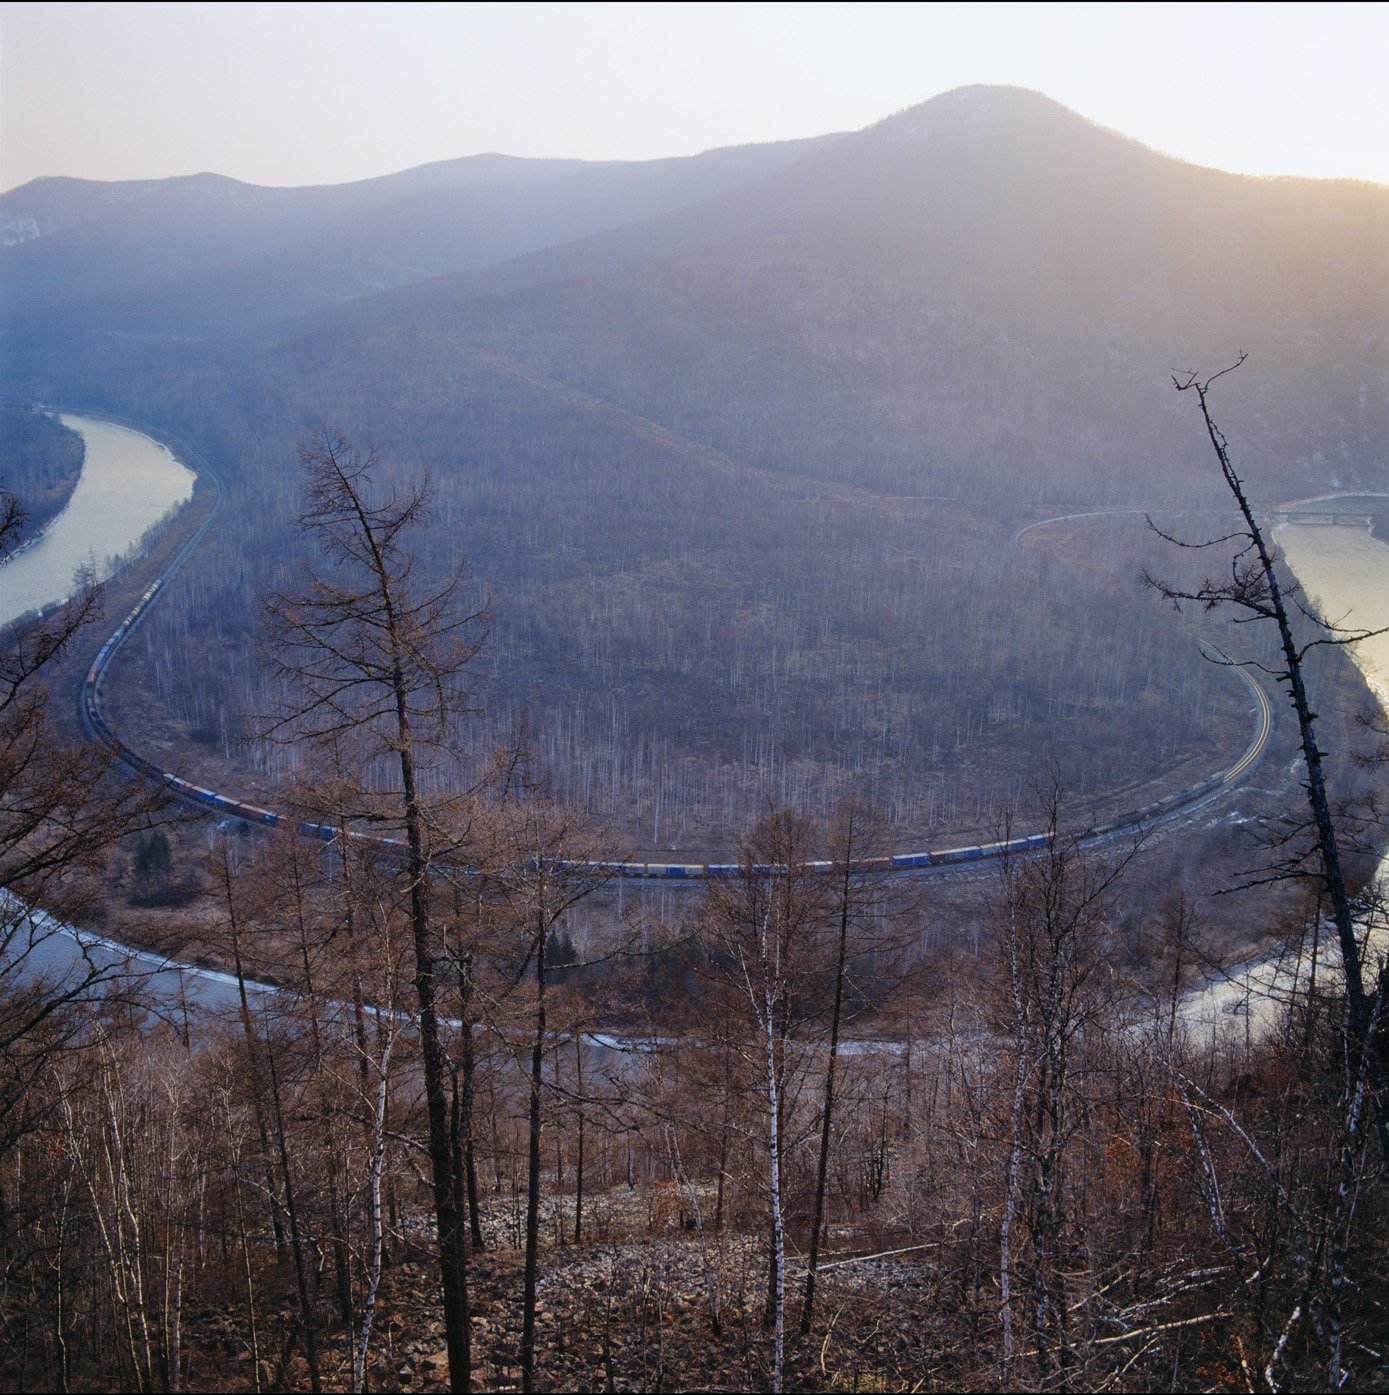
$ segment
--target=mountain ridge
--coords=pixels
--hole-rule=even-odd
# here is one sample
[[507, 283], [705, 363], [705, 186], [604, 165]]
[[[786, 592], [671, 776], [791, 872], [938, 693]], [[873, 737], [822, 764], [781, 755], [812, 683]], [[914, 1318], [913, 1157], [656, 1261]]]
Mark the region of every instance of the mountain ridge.
[[[0, 250], [12, 317], [90, 299], [109, 306], [123, 295], [144, 293], [191, 275], [225, 273], [252, 256], [288, 257], [290, 270], [311, 278], [320, 258], [314, 238], [352, 242], [353, 220], [387, 220], [396, 208], [395, 238], [413, 246], [408, 206], [421, 198], [451, 201], [453, 215], [469, 210], [483, 227], [482, 260], [498, 254], [493, 246], [515, 252], [615, 224], [749, 178], [834, 136], [756, 146], [720, 148], [694, 156], [644, 162], [531, 161], [496, 155], [462, 157], [349, 184], [279, 188], [246, 184], [215, 174], [101, 185], [91, 181], [40, 180], [0, 196], [0, 228], [7, 229], [12, 241]], [[472, 265], [478, 258], [465, 239], [456, 247], [437, 231], [421, 245], [443, 264]], [[356, 249], [358, 256], [373, 252], [370, 227]]]
[[[223, 257], [212, 244], [194, 268], [135, 243], [160, 274], [141, 286], [113, 287], [108, 253], [89, 224], [96, 288], [29, 309], [6, 297], [6, 338], [12, 364], [83, 364], [82, 375], [158, 371], [174, 345], [203, 340], [210, 372], [243, 373], [268, 346], [316, 345], [324, 332], [370, 337], [382, 326], [415, 326], [515, 360], [730, 456], [852, 483], [873, 476], [884, 491], [915, 490], [932, 470], [993, 474], [1081, 471], [1105, 498], [1119, 489], [1113, 460], [1185, 458], [1191, 443], [1174, 430], [1166, 383], [1172, 369], [1222, 363], [1248, 349], [1262, 368], [1231, 385], [1232, 403], [1249, 405], [1254, 442], [1291, 489], [1343, 477], [1368, 486], [1382, 473], [1389, 389], [1389, 187], [1366, 182], [1242, 176], [1181, 161], [1095, 124], [1039, 92], [983, 84], [939, 95], [852, 133], [635, 166], [561, 166], [594, 207], [613, 208], [613, 179], [643, 182], [645, 203], [623, 201], [621, 222], [571, 237], [581, 200], [557, 193], [552, 163], [471, 156], [365, 182], [376, 189], [420, 186], [335, 220]], [[514, 202], [517, 178], [541, 190], [540, 203]], [[5, 250], [11, 267], [36, 256], [33, 244]], [[440, 170], [470, 187], [430, 187]], [[413, 242], [398, 236], [404, 209]]]

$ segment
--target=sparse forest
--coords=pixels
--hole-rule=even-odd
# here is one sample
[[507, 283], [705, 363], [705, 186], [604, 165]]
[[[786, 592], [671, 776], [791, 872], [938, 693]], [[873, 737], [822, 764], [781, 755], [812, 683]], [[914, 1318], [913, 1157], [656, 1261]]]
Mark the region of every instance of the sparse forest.
[[[4, 1380], [10, 1388], [263, 1389], [1101, 1388], [1376, 1386], [1389, 1376], [1379, 1342], [1385, 1301], [1380, 978], [1349, 1017], [1336, 975], [1298, 979], [1269, 1031], [1211, 1029], [1188, 1018], [1183, 993], [1210, 963], [1209, 926], [1182, 891], [1135, 911], [1142, 840], [1091, 850], [1065, 828], [1055, 785], [1025, 809], [1053, 834], [1042, 856], [1006, 862], [973, 892], [975, 928], [924, 944], [933, 885], [867, 877], [854, 866], [892, 835], [881, 813], [852, 793], [828, 817], [772, 799], [736, 847], [745, 871], [661, 915], [639, 901], [621, 916], [580, 916], [604, 879], [571, 870], [612, 854], [585, 814], [547, 789], [539, 744], [523, 723], [466, 785], [447, 777], [482, 651], [484, 616], [459, 583], [437, 592], [412, 549], [428, 539], [425, 492], [404, 493], [340, 436], [307, 447], [309, 569], [268, 602], [279, 708], [260, 719], [262, 740], [293, 738], [302, 753], [292, 799], [355, 835], [329, 844], [210, 828], [201, 839], [202, 942], [227, 972], [219, 1002], [173, 1001], [102, 973], [38, 982], [7, 956], [5, 1063], [11, 1091], [3, 1136]], [[133, 881], [166, 884], [175, 869], [159, 803], [111, 792], [86, 843], [52, 850], [53, 876], [80, 885], [82, 863], [128, 829]], [[5, 843], [7, 886], [32, 899], [43, 883], [22, 828]], [[1321, 875], [1279, 928], [1290, 954], [1319, 933]], [[15, 672], [13, 691], [33, 709], [66, 630]], [[10, 943], [44, 933], [9, 902]], [[20, 771], [5, 786], [7, 812], [30, 778]]]
[[[5, 195], [3, 360], [12, 392], [147, 429], [205, 472], [191, 504], [110, 581], [0, 634], [0, 1387], [14, 1391], [1389, 1390], [1389, 1042], [1380, 891], [1387, 733], [1361, 673], [1288, 576], [1268, 516], [1284, 500], [1385, 488], [1385, 190], [1351, 181], [1255, 180], [1181, 164], [1017, 89], [970, 88], [852, 134], [642, 164], [463, 159], [349, 186], [270, 190], [205, 175], [170, 181], [40, 181]], [[160, 769], [317, 827], [313, 838], [180, 807], [78, 732], [70, 697], [107, 635], [212, 513], [222, 511], [110, 665], [103, 720]], [[16, 405], [0, 418], [0, 556], [20, 546], [73, 486], [81, 445], [46, 416]], [[1229, 789], [1180, 819], [1092, 838], [1095, 826], [1230, 768], [1257, 721], [1237, 663], [1278, 708], [1266, 749]], [[865, 871], [883, 853], [999, 840], [1038, 833], [1028, 853], [910, 878]], [[1228, 362], [1234, 335], [1253, 361], [1216, 390], [1239, 451], [1168, 382], [1174, 362]], [[624, 882], [615, 860], [737, 866], [740, 871], [687, 885]], [[1232, 987], [1228, 1011], [1199, 1008], [1211, 985]]]
[[[494, 623], [483, 720], [466, 742], [485, 754], [515, 726], [523, 709], [558, 791], [616, 829], [628, 847], [714, 855], [737, 838], [767, 796], [825, 814], [851, 789], [882, 807], [901, 844], [992, 826], [1053, 754], [1075, 799], [1090, 805], [1184, 769], [1214, 769], [1248, 739], [1242, 691], [1136, 591], [1137, 560], [1150, 548], [1139, 513], [1105, 517], [1073, 536], [1079, 568], [1063, 563], [1049, 534], [1009, 542], [1020, 516], [972, 499], [905, 501], [738, 465], [622, 412], [564, 400], [558, 389], [445, 344], [397, 344], [390, 361], [410, 385], [384, 381], [368, 353], [331, 370], [344, 380], [359, 374], [363, 400], [342, 418], [349, 435], [375, 443], [390, 474], [408, 480], [414, 461], [431, 461], [433, 499], [419, 564], [442, 576], [465, 544], [475, 577], [491, 591]], [[189, 429], [195, 440], [218, 439], [216, 420], [238, 433], [220, 449], [237, 464], [228, 519], [141, 633], [148, 683], [161, 701], [132, 707], [123, 723], [142, 734], [168, 709], [173, 737], [242, 761], [231, 780], [272, 782], [285, 771], [286, 752], [239, 748], [245, 716], [270, 700], [252, 642], [256, 601], [293, 547], [292, 438], [262, 442], [214, 399]], [[283, 393], [298, 369], [295, 359], [274, 370]]]
[[[584, 966], [545, 910], [546, 888], [513, 856], [556, 811], [523, 789], [471, 811], [479, 876], [439, 894], [434, 964], [466, 1346], [453, 1350], [439, 1288], [428, 1077], [421, 1067], [410, 906], [398, 867], [285, 842], [220, 841], [211, 855], [226, 892], [219, 920], [240, 1010], [159, 1021], [129, 1002], [78, 1000], [27, 1096], [32, 1123], [5, 1138], [6, 1383], [17, 1389], [462, 1388], [460, 1358], [478, 1388], [915, 1388], [1146, 1388], [1153, 1385], [1378, 1386], [1385, 1280], [1381, 1164], [1345, 1073], [1339, 994], [1309, 986], [1269, 1037], [1202, 1037], [1183, 1024], [1179, 992], [1201, 951], [1200, 925], [1176, 896], [1144, 926], [1151, 952], [1141, 974], [1113, 972], [1125, 853], [1099, 859], [1060, 839], [1046, 859], [1005, 870], [976, 952], [915, 953], [911, 905], [884, 903], [880, 886], [788, 876], [722, 886], [660, 945], [649, 926], [628, 926], [605, 967]], [[745, 853], [836, 851], [832, 834], [781, 810], [751, 831]], [[679, 1010], [650, 990], [677, 976]], [[280, 985], [274, 995], [242, 977], [251, 966]], [[829, 1045], [843, 970], [839, 1053]], [[584, 1035], [621, 1011], [630, 1027]], [[819, 1218], [815, 1303], [807, 1292]]]

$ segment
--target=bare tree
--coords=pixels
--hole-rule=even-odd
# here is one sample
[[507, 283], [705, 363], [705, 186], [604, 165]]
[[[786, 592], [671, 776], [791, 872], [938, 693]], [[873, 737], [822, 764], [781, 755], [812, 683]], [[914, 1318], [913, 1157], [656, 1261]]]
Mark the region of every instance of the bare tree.
[[1047, 848], [1035, 858], [1008, 858], [1002, 864], [994, 962], [998, 1033], [1010, 1077], [1003, 1207], [1000, 1225], [1000, 1307], [1005, 1381], [1014, 1379], [1012, 1280], [1019, 1267], [1015, 1223], [1021, 1219], [1031, 1255], [1025, 1271], [1031, 1291], [1033, 1345], [1042, 1388], [1072, 1389], [1078, 1373], [1067, 1278], [1081, 1267], [1076, 1255], [1083, 1247], [1083, 1219], [1072, 1213], [1072, 1193], [1081, 1190], [1069, 1175], [1074, 1140], [1083, 1123], [1086, 1044], [1112, 1030], [1116, 986], [1107, 955], [1110, 926], [1124, 872], [1135, 851], [1133, 844], [1108, 858], [1082, 850], [1081, 837], [1059, 828], [1060, 792], [1053, 786], [1046, 797]]
[[713, 947], [727, 967], [725, 974], [742, 999], [753, 1029], [749, 1060], [756, 1060], [765, 1097], [769, 1236], [768, 1320], [774, 1335], [772, 1389], [781, 1390], [784, 1364], [786, 1257], [784, 1184], [791, 1044], [794, 1033], [814, 1014], [813, 980], [829, 903], [830, 884], [811, 870], [813, 828], [808, 820], [791, 809], [778, 809], [762, 818], [740, 848], [740, 872], [735, 878], [711, 884], [706, 903], [706, 919]]
[[450, 749], [460, 716], [470, 709], [469, 673], [487, 635], [487, 610], [468, 588], [463, 558], [440, 586], [421, 590], [407, 540], [428, 515], [429, 480], [402, 493], [378, 490], [375, 452], [362, 456], [342, 434], [320, 430], [302, 449], [310, 506], [300, 519], [301, 532], [321, 553], [319, 570], [304, 562], [295, 583], [265, 604], [264, 631], [270, 665], [295, 696], [262, 733], [279, 739], [330, 741], [351, 731], [395, 780], [363, 798], [362, 818], [403, 833], [402, 858], [414, 944], [415, 979], [447, 1347], [453, 1389], [468, 1389], [471, 1378], [466, 1232], [457, 1202], [446, 1088], [446, 1052], [440, 1038], [436, 968], [437, 939], [431, 909], [431, 867], [438, 857], [457, 848], [457, 837], [448, 831], [450, 800], [429, 796], [443, 787], [440, 761], [458, 764]]
[[[62, 903], [75, 872], [95, 869], [117, 838], [160, 817], [168, 802], [161, 788], [127, 778], [104, 747], [72, 743], [54, 720], [48, 683], [84, 629], [102, 615], [102, 588], [88, 576], [71, 601], [47, 618], [19, 622], [0, 631], [0, 1154], [32, 1125], [33, 1085], [51, 1055], [69, 1045], [82, 1026], [69, 1008], [107, 994], [121, 973], [117, 967], [75, 957], [69, 970], [41, 969], [46, 943], [57, 940], [57, 924], [37, 908]], [[0, 488], [0, 563], [19, 542], [26, 515], [14, 495]]]
[[544, 1061], [551, 1025], [548, 1018], [552, 955], [559, 926], [573, 907], [607, 881], [610, 850], [592, 843], [580, 818], [547, 796], [531, 777], [531, 754], [524, 730], [516, 742], [494, 810], [493, 855], [485, 880], [492, 885], [495, 915], [510, 929], [518, 952], [506, 990], [508, 994], [532, 973], [533, 1006], [529, 1046], [527, 1118], [527, 1191], [520, 1365], [523, 1391], [536, 1389], [536, 1330]]
[[808, 1335], [812, 1327], [818, 1262], [825, 1217], [825, 1200], [836, 1095], [836, 1079], [847, 972], [850, 954], [850, 932], [883, 898], [864, 894], [865, 874], [855, 867], [878, 850], [885, 836], [881, 816], [859, 797], [851, 794], [837, 809], [830, 832], [833, 896], [830, 913], [838, 924], [833, 953], [833, 985], [828, 1052], [824, 1079], [819, 1148], [805, 1290], [800, 1326], [803, 1335]]
[[[1298, 585], [1280, 579], [1275, 553], [1258, 521], [1244, 482], [1232, 463], [1229, 442], [1211, 414], [1210, 391], [1216, 381], [1245, 363], [1242, 353], [1234, 364], [1206, 378], [1191, 370], [1173, 376], [1177, 392], [1194, 394], [1224, 482], [1239, 511], [1242, 526], [1233, 533], [1198, 543], [1183, 542], [1153, 527], [1164, 538], [1182, 547], [1202, 549], [1234, 544], [1227, 577], [1209, 577], [1192, 591], [1149, 577], [1144, 578], [1178, 609], [1191, 602], [1208, 611], [1232, 611], [1236, 623], [1264, 623], [1276, 628], [1280, 661], [1273, 667], [1252, 659], [1238, 662], [1268, 675], [1284, 688], [1296, 719], [1305, 773], [1304, 784], [1317, 866], [1312, 875], [1324, 892], [1335, 927], [1347, 997], [1347, 1032], [1354, 1059], [1369, 1051], [1369, 1077], [1383, 1154], [1389, 1162], [1389, 1123], [1382, 1100], [1389, 1041], [1379, 1029], [1379, 1015], [1389, 984], [1389, 960], [1379, 966], [1376, 984], [1367, 983], [1364, 955], [1357, 931], [1353, 897], [1346, 878], [1344, 838], [1334, 816], [1306, 673], [1308, 657], [1319, 648], [1348, 646], [1384, 632], [1341, 628], [1301, 602]], [[1275, 877], [1307, 875], [1302, 856], [1296, 854], [1270, 872]], [[1310, 626], [1310, 639], [1297, 633]]]

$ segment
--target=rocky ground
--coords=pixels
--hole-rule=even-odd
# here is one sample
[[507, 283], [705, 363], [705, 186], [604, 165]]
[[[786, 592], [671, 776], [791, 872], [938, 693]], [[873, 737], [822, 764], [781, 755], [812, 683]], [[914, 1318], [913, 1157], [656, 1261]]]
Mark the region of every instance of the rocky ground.
[[[543, 1250], [538, 1290], [537, 1389], [544, 1391], [763, 1391], [771, 1387], [774, 1335], [763, 1323], [767, 1304], [767, 1270], [764, 1245], [748, 1235], [702, 1236], [660, 1216], [656, 1199], [656, 1224], [647, 1235], [578, 1244], [550, 1244]], [[932, 1340], [932, 1315], [960, 1305], [947, 1303], [927, 1245], [866, 1258], [831, 1255], [820, 1275], [813, 1332], [803, 1338], [798, 1329], [805, 1270], [793, 1257], [787, 1282], [785, 1386], [786, 1390], [923, 1391], [952, 1386], [958, 1377], [940, 1364], [938, 1340]], [[448, 1366], [433, 1266], [426, 1253], [399, 1251], [384, 1282], [373, 1341], [369, 1388], [377, 1392], [448, 1390]], [[490, 1391], [520, 1390], [522, 1256], [518, 1249], [498, 1247], [474, 1258], [470, 1279], [475, 1389]], [[188, 1316], [188, 1341], [197, 1353], [190, 1364], [188, 1389], [254, 1389], [248, 1325], [243, 1316], [206, 1310]], [[279, 1334], [293, 1328], [292, 1305], [262, 1319], [260, 1389], [308, 1388], [307, 1370], [297, 1344], [286, 1354]], [[324, 1388], [350, 1389], [350, 1355], [340, 1329], [324, 1339]], [[652, 1198], [636, 1193], [627, 1202], [652, 1214]]]

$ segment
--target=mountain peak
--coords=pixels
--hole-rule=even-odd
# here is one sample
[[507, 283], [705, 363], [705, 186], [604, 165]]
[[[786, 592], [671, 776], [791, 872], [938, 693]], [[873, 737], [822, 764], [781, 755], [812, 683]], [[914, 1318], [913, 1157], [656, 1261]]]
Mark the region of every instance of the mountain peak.
[[1051, 129], [1102, 130], [1078, 113], [1038, 91], [1017, 86], [976, 84], [957, 88], [900, 111], [864, 129], [863, 135], [873, 134], [893, 141], [936, 137], [952, 130], [1025, 129], [1043, 126]]

